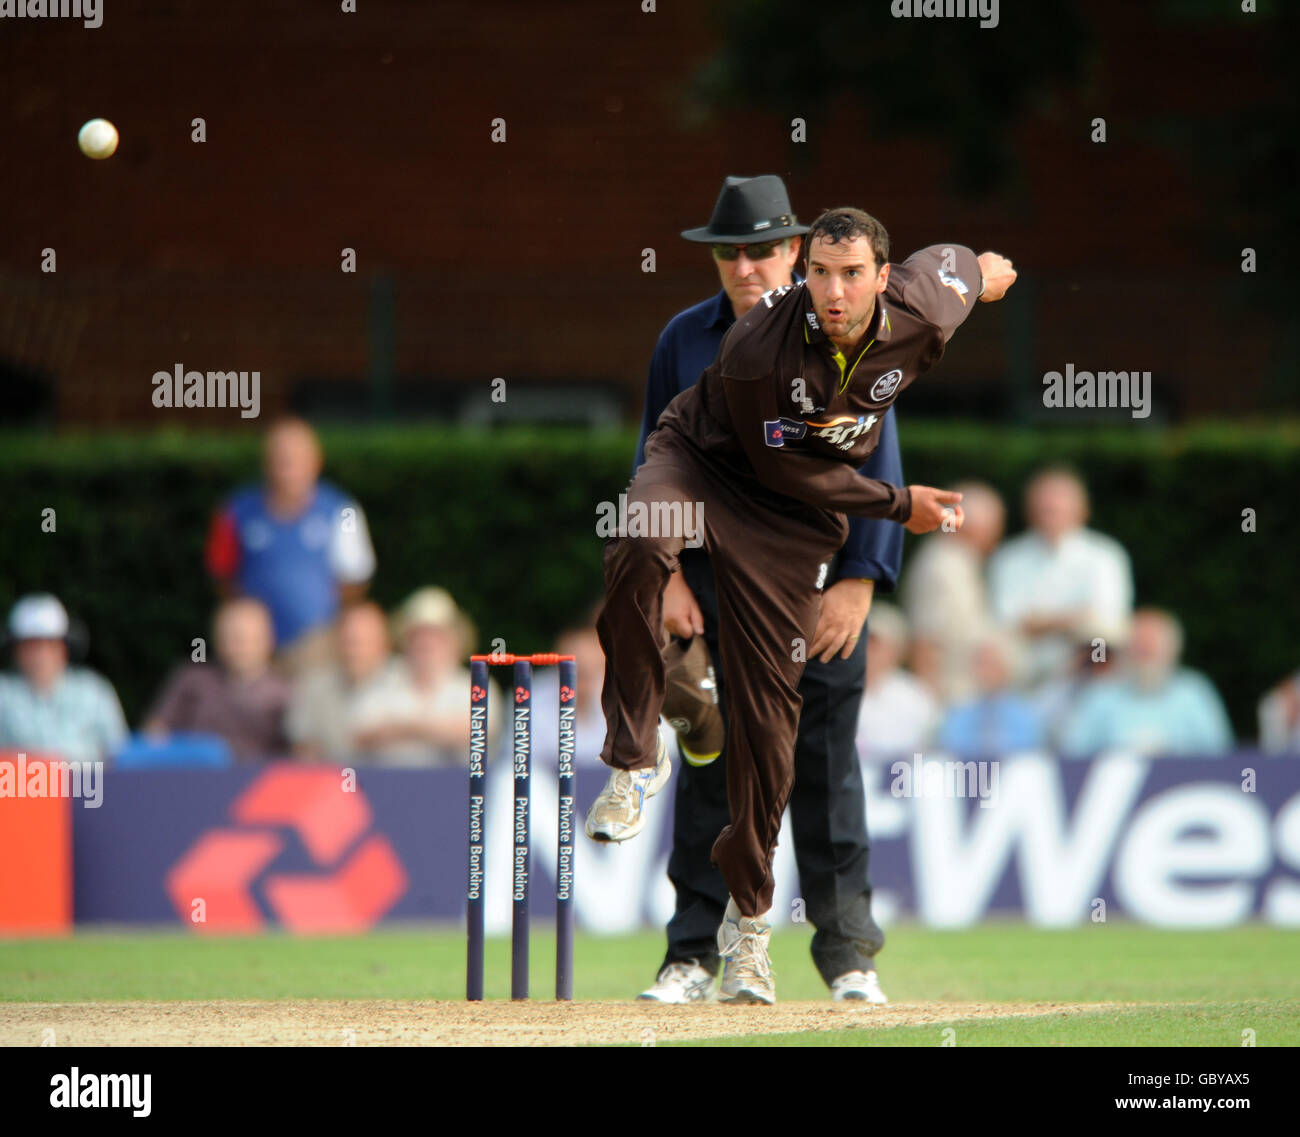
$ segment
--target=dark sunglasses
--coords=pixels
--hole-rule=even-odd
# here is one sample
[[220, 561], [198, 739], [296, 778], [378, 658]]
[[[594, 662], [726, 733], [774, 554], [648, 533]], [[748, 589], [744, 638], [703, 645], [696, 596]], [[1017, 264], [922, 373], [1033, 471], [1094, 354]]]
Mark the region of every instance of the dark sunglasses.
[[715, 259], [723, 261], [734, 261], [738, 259], [742, 250], [749, 259], [755, 261], [766, 260], [773, 256], [783, 243], [783, 239], [768, 242], [743, 245], [721, 244], [712, 244], [712, 251]]

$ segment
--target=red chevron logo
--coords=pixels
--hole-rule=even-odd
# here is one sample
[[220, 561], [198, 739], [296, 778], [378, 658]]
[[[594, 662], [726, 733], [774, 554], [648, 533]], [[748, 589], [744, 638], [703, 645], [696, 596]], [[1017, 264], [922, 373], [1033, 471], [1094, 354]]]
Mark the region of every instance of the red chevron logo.
[[[405, 869], [386, 837], [374, 832], [357, 844], [374, 817], [361, 789], [345, 790], [341, 771], [330, 769], [272, 768], [258, 778], [230, 805], [230, 818], [239, 827], [214, 829], [202, 834], [166, 875], [165, 888], [180, 917], [200, 933], [255, 932], [267, 922], [252, 890], [259, 882], [273, 917], [283, 926], [298, 933], [353, 932], [368, 929], [400, 899], [409, 884]], [[263, 875], [287, 845], [284, 828], [293, 832], [321, 872]]]

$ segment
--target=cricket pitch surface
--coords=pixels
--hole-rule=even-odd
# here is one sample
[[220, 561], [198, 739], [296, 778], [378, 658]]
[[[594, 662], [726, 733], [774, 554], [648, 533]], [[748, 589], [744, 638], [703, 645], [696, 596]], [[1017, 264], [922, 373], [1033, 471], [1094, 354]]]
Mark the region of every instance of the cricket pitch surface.
[[772, 1007], [713, 1005], [668, 1006], [634, 1002], [484, 1002], [361, 1000], [310, 1000], [306, 1001], [222, 1001], [27, 1003], [0, 1004], [0, 1046], [36, 1046], [50, 1029], [58, 1046], [490, 1046], [656, 1045], [660, 1043], [746, 1035], [884, 1028], [1004, 1018], [1076, 1014], [1121, 1008], [1119, 1003], [1009, 1003], [975, 1002], [900, 1003], [883, 1006], [821, 1002], [779, 1002]]

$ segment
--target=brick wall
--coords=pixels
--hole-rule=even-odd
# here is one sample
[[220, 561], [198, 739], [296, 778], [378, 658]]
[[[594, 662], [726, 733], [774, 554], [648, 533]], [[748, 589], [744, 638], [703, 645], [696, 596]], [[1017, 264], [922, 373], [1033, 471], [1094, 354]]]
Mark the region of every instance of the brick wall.
[[[1237, 268], [1237, 243], [1219, 234], [1205, 194], [1167, 153], [1130, 128], [1133, 110], [1187, 109], [1259, 97], [1265, 81], [1253, 71], [1254, 39], [1244, 34], [1214, 36], [1216, 66], [1241, 78], [1234, 84], [1204, 82], [1205, 31], [1162, 30], [1158, 53], [1136, 15], [1119, 22], [1094, 7], [1099, 50], [1083, 88], [1062, 92], [1018, 128], [1019, 179], [992, 201], [969, 203], [951, 183], [945, 154], [923, 140], [871, 146], [870, 118], [851, 105], [809, 123], [810, 143], [796, 147], [775, 115], [744, 112], [697, 122], [685, 94], [690, 75], [715, 44], [706, 4], [663, 2], [648, 16], [633, 2], [362, 3], [354, 16], [329, 3], [107, 3], [103, 28], [90, 31], [64, 21], [11, 22], [0, 39], [6, 167], [0, 188], [0, 358], [53, 376], [60, 422], [158, 423], [149, 376], [171, 366], [262, 371], [264, 414], [282, 408], [306, 377], [366, 383], [369, 279], [378, 270], [393, 278], [396, 376], [412, 381], [606, 382], [617, 386], [633, 415], [654, 337], [670, 314], [713, 290], [715, 278], [706, 254], [677, 238], [679, 229], [705, 221], [724, 173], [783, 172], [803, 218], [833, 204], [860, 203], [889, 224], [898, 254], [935, 239], [1006, 250], [1024, 271], [1023, 313], [981, 307], [935, 381], [950, 385], [960, 406], [1007, 402], [1050, 367], [1149, 368], [1177, 411], [1201, 415], [1256, 408], [1276, 329], [1235, 311], [1225, 335], [1192, 338]], [[75, 150], [75, 132], [84, 119], [101, 114], [116, 121], [124, 140], [113, 160], [92, 164]], [[1093, 114], [1109, 116], [1112, 142], [1099, 148], [1086, 139]], [[357, 249], [358, 275], [338, 272], [342, 247]], [[57, 276], [37, 271], [44, 247], [58, 251]], [[489, 142], [490, 120], [506, 118], [508, 142]], [[208, 142], [190, 142], [190, 119], [206, 118]], [[657, 274], [639, 271], [644, 247], [657, 249]]]

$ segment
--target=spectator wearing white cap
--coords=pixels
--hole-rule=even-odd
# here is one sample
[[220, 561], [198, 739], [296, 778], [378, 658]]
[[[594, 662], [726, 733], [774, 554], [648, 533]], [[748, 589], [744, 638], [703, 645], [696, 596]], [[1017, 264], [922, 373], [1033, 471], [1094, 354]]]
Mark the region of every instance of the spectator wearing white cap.
[[[353, 744], [358, 757], [389, 765], [414, 766], [460, 765], [464, 758], [470, 710], [470, 674], [466, 663], [474, 640], [474, 628], [446, 590], [430, 586], [413, 593], [399, 609], [391, 623], [401, 654], [358, 703]], [[501, 696], [493, 683], [489, 689], [489, 734], [494, 737], [501, 710]]]
[[33, 594], [21, 598], [10, 612], [7, 629], [18, 674], [0, 675], [0, 747], [58, 757], [70, 761], [102, 761], [110, 757], [126, 739], [128, 731], [124, 715], [114, 688], [106, 679], [88, 668], [69, 666], [68, 639], [70, 624], [67, 612], [55, 595]]

